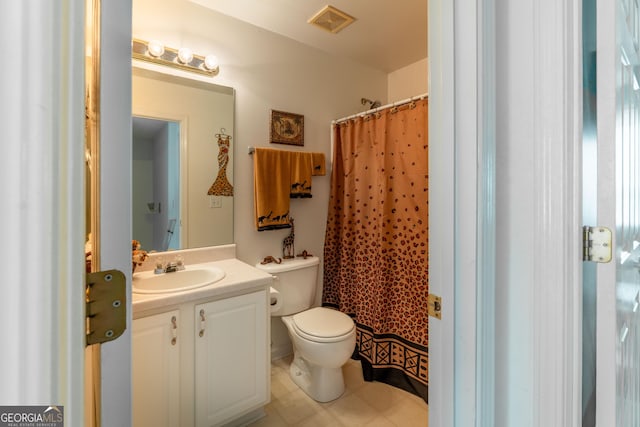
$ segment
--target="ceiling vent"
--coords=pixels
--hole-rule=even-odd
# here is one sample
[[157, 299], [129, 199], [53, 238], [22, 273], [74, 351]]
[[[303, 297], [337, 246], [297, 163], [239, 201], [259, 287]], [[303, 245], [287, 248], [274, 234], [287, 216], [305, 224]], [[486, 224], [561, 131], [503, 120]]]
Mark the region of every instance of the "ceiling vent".
[[331, 6], [327, 5], [315, 15], [307, 21], [312, 24], [332, 33], [337, 33], [355, 21], [355, 18]]

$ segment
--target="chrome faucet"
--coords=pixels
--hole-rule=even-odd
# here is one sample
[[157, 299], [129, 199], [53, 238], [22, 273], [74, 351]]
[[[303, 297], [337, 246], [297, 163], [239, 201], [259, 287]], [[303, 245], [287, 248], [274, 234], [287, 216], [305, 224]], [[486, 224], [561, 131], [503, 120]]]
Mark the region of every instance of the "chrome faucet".
[[178, 271], [177, 263], [175, 262], [168, 262], [164, 269], [165, 274], [166, 273], [170, 273]]
[[161, 257], [156, 262], [156, 267], [153, 272], [156, 274], [171, 273], [183, 270], [185, 269], [184, 261], [181, 255], [177, 255], [174, 261], [167, 262], [164, 266]]

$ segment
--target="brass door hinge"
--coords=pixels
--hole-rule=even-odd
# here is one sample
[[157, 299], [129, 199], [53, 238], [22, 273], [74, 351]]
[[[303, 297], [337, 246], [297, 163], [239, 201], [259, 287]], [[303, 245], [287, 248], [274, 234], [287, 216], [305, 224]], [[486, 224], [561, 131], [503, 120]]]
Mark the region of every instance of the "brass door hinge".
[[611, 261], [612, 257], [612, 234], [611, 230], [605, 227], [597, 227], [583, 226], [583, 261], [589, 261], [601, 263], [607, 263]]
[[441, 297], [433, 294], [429, 294], [427, 299], [428, 311], [428, 315], [437, 319], [441, 319]]
[[124, 274], [117, 270], [104, 271], [89, 273], [86, 276], [86, 345], [108, 342], [119, 337], [126, 330], [126, 279]]

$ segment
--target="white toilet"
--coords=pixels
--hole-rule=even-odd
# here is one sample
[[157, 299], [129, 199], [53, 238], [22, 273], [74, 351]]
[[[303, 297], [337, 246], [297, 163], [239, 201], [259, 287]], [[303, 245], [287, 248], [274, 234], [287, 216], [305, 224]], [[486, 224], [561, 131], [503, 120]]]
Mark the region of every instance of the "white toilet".
[[312, 257], [285, 260], [281, 263], [257, 264], [257, 268], [267, 271], [275, 277], [273, 286], [279, 294], [278, 309], [272, 311], [271, 316], [281, 317], [288, 330], [293, 346], [294, 358], [290, 368], [290, 375], [293, 381], [315, 401], [326, 402], [336, 399], [342, 395], [345, 389], [342, 368], [352, 354], [355, 347], [356, 331], [354, 322], [348, 315], [333, 309], [321, 307], [310, 308], [314, 301], [319, 263], [318, 257]]

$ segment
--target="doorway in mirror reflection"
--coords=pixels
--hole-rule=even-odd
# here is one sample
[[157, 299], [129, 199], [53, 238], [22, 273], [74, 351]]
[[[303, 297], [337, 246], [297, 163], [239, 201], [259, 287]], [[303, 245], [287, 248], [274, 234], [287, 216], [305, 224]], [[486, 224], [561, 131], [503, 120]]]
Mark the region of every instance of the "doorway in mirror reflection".
[[139, 117], [132, 117], [132, 179], [133, 183], [132, 200], [132, 230], [134, 238], [139, 241], [146, 251], [165, 251], [180, 248], [180, 227], [176, 227], [180, 219], [180, 124], [176, 122]]

